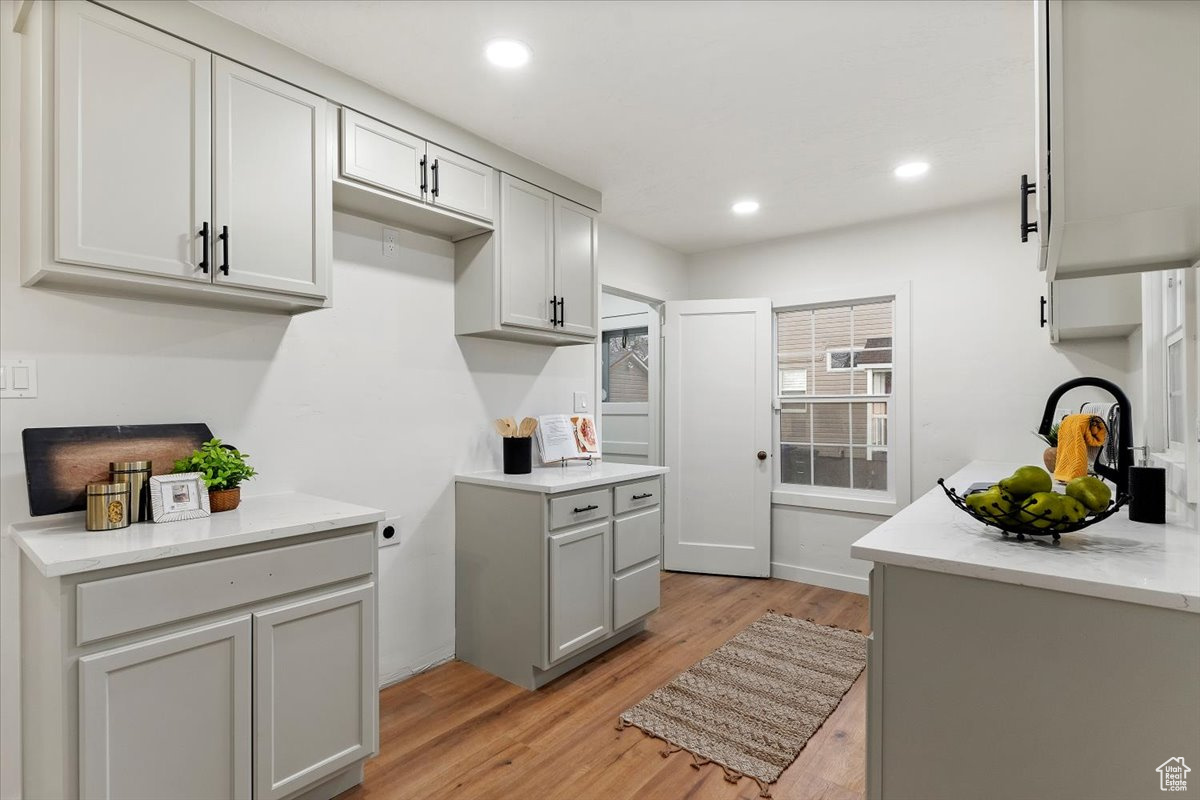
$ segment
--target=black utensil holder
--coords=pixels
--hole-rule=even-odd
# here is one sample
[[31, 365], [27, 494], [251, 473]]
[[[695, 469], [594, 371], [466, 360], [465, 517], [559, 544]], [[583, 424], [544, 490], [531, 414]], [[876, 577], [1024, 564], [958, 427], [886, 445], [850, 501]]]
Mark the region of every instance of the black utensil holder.
[[532, 437], [510, 437], [502, 439], [503, 445], [503, 473], [508, 474], [530, 474], [532, 469]]

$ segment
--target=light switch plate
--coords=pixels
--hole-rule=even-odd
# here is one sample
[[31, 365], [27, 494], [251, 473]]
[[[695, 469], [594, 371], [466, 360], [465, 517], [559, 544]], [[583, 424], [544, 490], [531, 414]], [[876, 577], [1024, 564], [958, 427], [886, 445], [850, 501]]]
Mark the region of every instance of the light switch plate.
[[586, 413], [590, 411], [590, 403], [588, 393], [584, 392], [574, 392], [573, 395], [574, 413]]
[[30, 359], [5, 359], [0, 361], [0, 399], [36, 398], [38, 393], [38, 386], [36, 360]]

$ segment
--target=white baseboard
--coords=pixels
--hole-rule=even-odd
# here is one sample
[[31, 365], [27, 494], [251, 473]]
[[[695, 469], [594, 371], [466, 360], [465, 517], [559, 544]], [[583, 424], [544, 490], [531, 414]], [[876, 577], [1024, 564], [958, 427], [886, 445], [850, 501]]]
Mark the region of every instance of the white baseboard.
[[454, 659], [453, 648], [443, 648], [429, 655], [421, 664], [404, 668], [400, 670], [395, 670], [387, 674], [381, 673], [379, 678], [380, 690], [405, 680]]
[[868, 578], [844, 574], [780, 563], [772, 562], [771, 567], [771, 573], [772, 577], [865, 595], [868, 595], [869, 583]]

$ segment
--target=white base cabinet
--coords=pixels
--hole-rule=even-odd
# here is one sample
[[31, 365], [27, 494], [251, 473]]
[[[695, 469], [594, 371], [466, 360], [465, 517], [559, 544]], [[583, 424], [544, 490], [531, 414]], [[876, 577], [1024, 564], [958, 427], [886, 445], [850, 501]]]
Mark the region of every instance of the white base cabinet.
[[537, 688], [643, 630], [646, 618], [659, 607], [661, 551], [660, 478], [626, 481], [575, 492], [551, 493], [459, 482], [456, 488], [456, 657], [528, 689]]
[[21, 565], [25, 797], [169, 800], [327, 798], [360, 781], [362, 765], [378, 748], [375, 524], [356, 523], [347, 527], [209, 552], [49, 577], [27, 558]]

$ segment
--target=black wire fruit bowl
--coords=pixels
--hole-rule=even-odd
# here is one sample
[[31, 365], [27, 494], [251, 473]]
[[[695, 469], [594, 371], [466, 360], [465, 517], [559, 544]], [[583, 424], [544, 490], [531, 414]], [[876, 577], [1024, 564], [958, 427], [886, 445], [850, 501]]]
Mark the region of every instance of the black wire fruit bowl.
[[1106, 508], [1099, 512], [1089, 512], [1083, 519], [1074, 521], [1051, 513], [1035, 514], [1015, 504], [1006, 510], [994, 504], [979, 511], [967, 505], [963, 496], [958, 495], [956, 490], [945, 485], [944, 479], [939, 479], [938, 483], [952, 503], [966, 514], [988, 526], [999, 529], [1004, 535], [1015, 534], [1019, 539], [1025, 536], [1051, 536], [1057, 543], [1061, 534], [1077, 532], [1107, 519], [1129, 502], [1128, 494], [1121, 494]]

